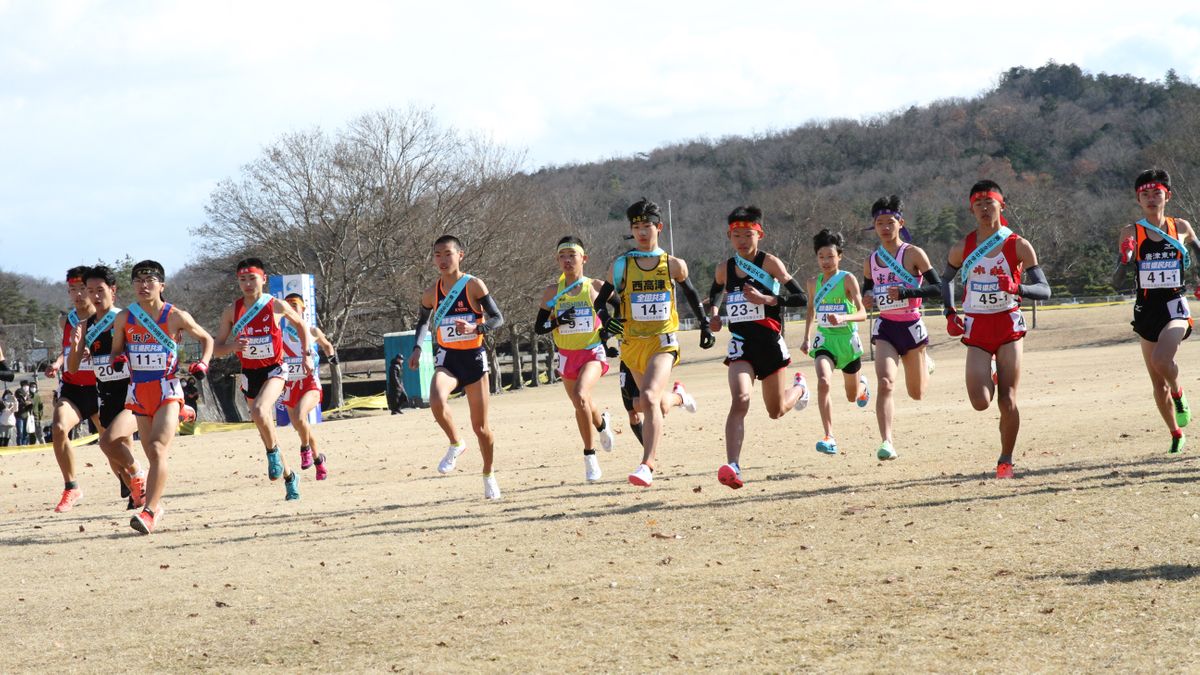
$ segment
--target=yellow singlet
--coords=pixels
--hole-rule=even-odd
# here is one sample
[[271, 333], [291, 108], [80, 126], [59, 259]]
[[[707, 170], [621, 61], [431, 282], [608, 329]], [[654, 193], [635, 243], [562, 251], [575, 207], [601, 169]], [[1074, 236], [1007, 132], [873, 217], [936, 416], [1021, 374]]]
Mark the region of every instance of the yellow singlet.
[[[600, 327], [591, 298], [592, 279], [583, 276], [580, 285], [572, 292], [559, 297], [553, 309], [557, 316], [571, 308], [576, 308], [573, 320], [555, 327], [553, 335], [555, 343], [560, 350], [578, 350], [591, 348], [600, 343], [599, 331]], [[561, 293], [566, 285], [565, 279], [560, 277], [557, 286], [557, 292]]]
[[636, 257], [629, 257], [624, 274], [621, 292], [622, 313], [625, 321], [624, 333], [627, 338], [648, 337], [676, 332], [680, 326], [674, 298], [674, 282], [670, 277], [667, 254], [663, 253], [654, 269], [645, 272], [638, 266]]

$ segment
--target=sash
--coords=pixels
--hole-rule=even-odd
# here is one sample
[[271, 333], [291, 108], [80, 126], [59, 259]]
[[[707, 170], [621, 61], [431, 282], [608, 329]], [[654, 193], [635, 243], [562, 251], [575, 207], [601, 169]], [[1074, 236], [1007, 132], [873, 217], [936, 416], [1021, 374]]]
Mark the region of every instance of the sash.
[[910, 287], [917, 288], [919, 284], [916, 278], [910, 273], [886, 250], [884, 246], [880, 245], [876, 253], [877, 257], [898, 277], [906, 284]]
[[838, 272], [825, 282], [815, 295], [813, 306], [816, 307], [823, 301], [825, 297], [847, 274], [843, 269]]
[[153, 336], [157, 342], [173, 354], [177, 352], [178, 348], [178, 344], [162, 329], [154, 319], [150, 317], [140, 305], [136, 302], [130, 306], [128, 311], [133, 315], [137, 322]]
[[562, 297], [570, 293], [574, 289], [582, 284], [586, 277], [582, 277], [573, 283], [557, 293], [548, 303], [550, 311], [553, 311], [558, 300]]
[[[291, 322], [285, 318], [281, 320], [281, 331], [289, 338], [298, 343], [302, 344], [299, 332]], [[318, 350], [315, 342], [310, 343], [310, 354], [313, 358], [314, 367], [320, 363]], [[302, 358], [302, 354], [297, 353], [288, 356], [298, 358]], [[285, 352], [288, 348], [288, 344], [285, 340], [284, 345]]]
[[78, 325], [79, 321], [77, 310], [73, 308], [67, 315], [67, 320], [73, 329]]
[[1189, 251], [1186, 248], [1179, 240], [1169, 235], [1161, 229], [1151, 224], [1145, 219], [1137, 221], [1137, 224], [1148, 230], [1156, 233], [1163, 237], [1166, 242], [1177, 250], [1182, 254], [1183, 266], [1185, 270], [1190, 268], [1191, 262]]
[[85, 336], [85, 345], [90, 345], [94, 341], [105, 331], [111, 327], [119, 311], [119, 308], [110, 308], [110, 310], [88, 330]]
[[232, 327], [232, 335], [237, 336], [257, 316], [266, 305], [274, 300], [274, 296], [263, 293], [259, 298], [251, 307], [249, 307]]
[[643, 257], [648, 258], [655, 257], [659, 257], [665, 253], [660, 247], [656, 247], [650, 251], [642, 251], [635, 249], [627, 252], [614, 261], [613, 268], [613, 284], [615, 288], [620, 288], [623, 279], [628, 257]]
[[976, 248], [968, 258], [964, 260], [960, 272], [961, 283], [967, 283], [971, 268], [975, 266], [980, 260], [997, 247], [1001, 245], [1013, 232], [1005, 226], [1001, 226], [997, 231], [983, 242], [979, 243]]
[[281, 321], [282, 327], [282, 331], [286, 336], [294, 341], [301, 342], [299, 333], [293, 325], [285, 318]]
[[446, 294], [437, 308], [432, 320], [432, 324], [435, 328], [440, 325], [442, 321], [453, 305], [453, 301], [464, 288], [472, 276], [468, 274], [464, 274]]
[[734, 259], [736, 266], [748, 275], [770, 290], [772, 294], [779, 295], [780, 287], [779, 281], [753, 262], [743, 258], [739, 255], [735, 255]]

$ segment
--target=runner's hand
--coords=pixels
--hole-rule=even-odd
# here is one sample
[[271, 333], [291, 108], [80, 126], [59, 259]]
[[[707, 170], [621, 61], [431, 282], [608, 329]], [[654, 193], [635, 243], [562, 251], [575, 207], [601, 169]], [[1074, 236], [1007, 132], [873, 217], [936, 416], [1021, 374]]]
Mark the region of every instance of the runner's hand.
[[1001, 273], [997, 277], [998, 287], [1000, 291], [1010, 294], [1016, 295], [1019, 294], [1019, 289], [1018, 285], [1010, 275]]
[[1136, 243], [1134, 237], [1130, 236], [1121, 242], [1120, 249], [1120, 264], [1128, 264], [1132, 261], [1136, 254]]
[[421, 353], [421, 346], [416, 346], [412, 351], [408, 360], [407, 368], [411, 370], [418, 370]]
[[573, 324], [576, 316], [576, 307], [573, 306], [556, 315], [555, 322], [556, 325]]
[[606, 356], [609, 358], [615, 358], [619, 357], [620, 353], [617, 347], [606, 344], [604, 346]]
[[888, 296], [890, 300], [895, 301], [902, 299], [901, 296], [901, 288], [897, 285], [893, 285], [888, 288]]
[[44, 373], [48, 378], [52, 378], [56, 377], [58, 370], [53, 364], [48, 364], [45, 369]]
[[1200, 284], [1198, 284], [1194, 290], [1193, 293], [1194, 297], [1196, 297], [1199, 301], [1200, 299]]
[[199, 381], [205, 380], [208, 370], [208, 364], [201, 361], [192, 364], [189, 368], [189, 373]]
[[699, 344], [702, 349], [710, 349], [715, 345], [716, 341], [714, 334], [707, 324], [702, 323], [700, 327], [701, 336]]
[[801, 342], [800, 348], [801, 352], [807, 354], [810, 350], [810, 340], [806, 338]]
[[965, 325], [962, 319], [957, 314], [952, 312], [951, 314], [947, 315], [947, 333], [953, 337], [959, 337], [965, 334]]
[[124, 353], [116, 356], [111, 359], [111, 366], [114, 372], [123, 372], [128, 359]]
[[469, 335], [477, 333], [478, 324], [462, 319], [455, 319], [456, 332], [461, 335]]
[[746, 300], [757, 305], [765, 305], [772, 296], [764, 294], [755, 287], [749, 284], [745, 284], [743, 287], [743, 294]]
[[827, 323], [828, 323], [832, 326], [837, 326], [842, 323], [840, 315], [831, 313], [825, 315]]
[[610, 317], [605, 322], [604, 328], [611, 334], [618, 337], [623, 335], [624, 327], [624, 321], [618, 317]]
[[339, 359], [337, 353], [335, 353], [328, 355], [326, 359], [327, 363], [331, 365], [339, 365]]
[[719, 332], [722, 328], [722, 324], [719, 315], [714, 317], [710, 317], [708, 324], [711, 331], [715, 332]]

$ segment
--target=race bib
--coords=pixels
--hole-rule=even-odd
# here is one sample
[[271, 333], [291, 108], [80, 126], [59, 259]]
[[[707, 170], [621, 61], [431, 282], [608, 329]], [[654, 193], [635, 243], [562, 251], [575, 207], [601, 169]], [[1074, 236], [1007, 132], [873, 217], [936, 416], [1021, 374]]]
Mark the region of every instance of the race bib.
[[670, 316], [671, 293], [667, 291], [661, 292], [635, 292], [631, 296], [632, 319], [636, 321], [655, 322], [668, 320]]
[[[84, 356], [81, 360], [78, 369], [80, 371], [89, 371], [93, 370], [92, 362], [88, 356]], [[71, 350], [70, 346], [64, 346], [63, 351], [63, 362], [66, 363], [70, 356], [72, 350]]]
[[475, 339], [475, 334], [461, 332], [457, 326], [456, 321], [461, 319], [470, 323], [473, 322], [473, 315], [461, 314], [459, 315], [451, 315], [444, 318], [438, 328], [439, 334], [439, 338], [442, 343], [449, 343], [469, 341]]
[[582, 334], [592, 333], [595, 329], [594, 314], [589, 307], [576, 307], [576, 311], [571, 321], [566, 323], [560, 323], [558, 327], [558, 331], [560, 335]]
[[732, 323], [756, 321], [765, 319], [765, 309], [764, 305], [749, 302], [742, 291], [732, 291], [727, 294], [726, 303], [728, 322]]
[[128, 379], [128, 374], [123, 370], [118, 372], [113, 369], [111, 355], [94, 355], [91, 360], [92, 370], [94, 370], [96, 377], [99, 381], [108, 382]]
[[1163, 260], [1150, 260], [1138, 262], [1138, 271], [1139, 287], [1143, 289], [1168, 288], [1176, 288], [1181, 287], [1182, 269], [1181, 261], [1177, 259], [1167, 259]]
[[305, 379], [304, 358], [297, 356], [289, 356], [284, 359], [285, 380], [289, 381], [299, 381]]
[[844, 324], [834, 324], [830, 322], [828, 317], [832, 314], [841, 315], [846, 315], [847, 306], [843, 303], [822, 303], [817, 305], [815, 311], [818, 321], [819, 327], [834, 328], [846, 325]]
[[677, 335], [674, 333], [668, 333], [659, 335], [661, 349], [662, 348], [677, 347], [678, 343]]
[[272, 359], [275, 355], [274, 343], [270, 335], [247, 336], [248, 344], [242, 348], [242, 355], [248, 359]]
[[744, 343], [741, 339], [735, 338], [731, 338], [728, 344], [727, 351], [727, 358], [730, 360], [737, 360], [742, 358], [744, 353]]
[[994, 313], [1008, 309], [1014, 305], [1011, 295], [999, 289], [999, 282], [995, 280], [972, 279], [968, 283], [967, 289], [970, 311], [982, 313]]
[[138, 371], [162, 371], [166, 370], [168, 363], [168, 353], [160, 351], [150, 351], [148, 352], [136, 352], [128, 354], [128, 361], [132, 369]]
[[893, 287], [903, 287], [903, 284], [896, 283], [892, 284], [875, 285], [873, 296], [876, 310], [881, 312], [890, 310], [905, 309], [908, 307], [908, 299], [902, 299], [893, 300], [889, 298], [888, 288]]
[[920, 344], [928, 338], [928, 334], [924, 321], [919, 319], [907, 328], [915, 344]]
[[820, 349], [824, 346], [826, 339], [824, 334], [818, 332], [814, 337], [812, 341], [811, 347], [811, 351], [816, 351]]

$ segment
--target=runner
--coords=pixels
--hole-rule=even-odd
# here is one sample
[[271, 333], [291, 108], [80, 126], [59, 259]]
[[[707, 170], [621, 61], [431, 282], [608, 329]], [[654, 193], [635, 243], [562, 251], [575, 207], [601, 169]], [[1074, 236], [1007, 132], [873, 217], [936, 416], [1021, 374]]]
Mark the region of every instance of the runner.
[[[843, 235], [823, 228], [813, 239], [820, 273], [808, 281], [808, 294], [812, 299], [808, 306], [802, 350], [814, 359], [818, 377], [818, 407], [825, 437], [816, 443], [817, 452], [832, 455], [837, 453], [837, 443], [833, 436], [831, 390], [834, 369], [843, 371], [846, 399], [864, 409], [870, 400], [868, 379], [861, 372], [862, 343], [855, 322], [865, 321], [867, 317], [862, 301], [858, 281], [852, 274], [839, 269], [844, 243]], [[813, 336], [813, 321], [817, 322], [817, 335]]]
[[[594, 307], [614, 335], [621, 335], [621, 359], [635, 377], [641, 396], [644, 416], [642, 440], [643, 460], [628, 479], [631, 484], [647, 488], [652, 484], [657, 448], [662, 436], [662, 403], [673, 366], [680, 359], [676, 332], [679, 326], [674, 289], [680, 289], [700, 327], [700, 347], [708, 350], [716, 343], [701, 306], [699, 297], [689, 279], [686, 261], [669, 255], [657, 246], [662, 223], [658, 206], [644, 198], [626, 209], [637, 248], [624, 254], [614, 261], [607, 280], [595, 300]], [[609, 319], [605, 304], [615, 290], [621, 298], [622, 319]], [[648, 261], [649, 269], [643, 266]]]
[[167, 455], [178, 426], [183, 397], [182, 389], [176, 376], [180, 335], [185, 332], [200, 341], [201, 358], [188, 369], [198, 379], [204, 378], [213, 352], [214, 342], [211, 336], [193, 320], [190, 314], [164, 301], [165, 273], [162, 265], [150, 259], [133, 265], [131, 275], [136, 301], [117, 315], [114, 322], [120, 329], [113, 332], [111, 351], [113, 368], [118, 370], [129, 364], [130, 380], [125, 407], [135, 415], [138, 436], [149, 463], [143, 510], [131, 518], [130, 527], [143, 534], [151, 534], [161, 523], [164, 512], [162, 502], [167, 476]]
[[[725, 427], [726, 463], [717, 470], [718, 481], [734, 490], [743, 486], [739, 461], [745, 434], [745, 423], [755, 379], [761, 380], [764, 404], [771, 419], [780, 419], [791, 409], [802, 410], [808, 405], [809, 393], [805, 376], [798, 370], [789, 387], [786, 369], [792, 360], [782, 334], [782, 307], [801, 307], [807, 305], [807, 295], [780, 259], [759, 249], [759, 244], [764, 235], [761, 210], [754, 206], [738, 206], [728, 216], [728, 235], [736, 254], [717, 267], [708, 300], [710, 329], [716, 332], [721, 331], [720, 297], [723, 292], [731, 336], [727, 350], [728, 380], [732, 399]], [[781, 294], [780, 284], [786, 289], [786, 294]]]
[[[286, 318], [282, 322], [282, 336], [286, 374], [286, 382], [281, 401], [287, 410], [291, 424], [299, 436], [300, 444], [301, 469], [306, 470], [315, 465], [315, 480], [325, 480], [328, 476], [328, 468], [325, 454], [318, 451], [315, 430], [308, 420], [309, 413], [322, 401], [323, 393], [315, 363], [311, 354], [303, 355], [299, 331]], [[314, 341], [326, 355], [327, 362], [332, 366], [339, 362], [334, 346], [319, 328], [303, 323], [309, 331], [310, 341]], [[304, 317], [305, 304], [302, 295], [293, 293], [286, 296], [285, 300], [299, 316]], [[309, 362], [311, 369], [306, 375], [305, 361]]]
[[593, 302], [604, 282], [583, 276], [583, 269], [588, 259], [581, 240], [573, 236], [566, 236], [558, 241], [556, 258], [562, 272], [556, 284], [545, 287], [535, 323], [535, 333], [540, 334], [552, 333], [558, 351], [558, 372], [575, 410], [575, 417], [584, 447], [585, 479], [589, 482], [599, 481], [602, 475], [596, 455], [594, 437], [598, 433], [600, 446], [610, 452], [615, 444], [608, 411], [601, 413], [591, 397], [596, 382], [610, 369], [600, 335], [601, 329]]
[[448, 399], [452, 394], [463, 391], [468, 401], [472, 428], [480, 445], [485, 499], [500, 500], [501, 492], [493, 470], [494, 436], [488, 422], [489, 390], [489, 367], [483, 343], [484, 336], [503, 325], [503, 316], [483, 281], [459, 270], [466, 251], [461, 242], [453, 235], [442, 235], [433, 244], [433, 260], [440, 278], [422, 294], [415, 338], [416, 346], [409, 357], [409, 369], [418, 369], [422, 343], [432, 321], [436, 329], [435, 368], [430, 387], [431, 411], [451, 444], [438, 466], [439, 473], [446, 474], [454, 470], [458, 458], [466, 449], [448, 408]]
[[[236, 279], [243, 295], [222, 312], [214, 353], [218, 357], [237, 353], [241, 366], [241, 389], [247, 401], [251, 416], [266, 450], [269, 480], [284, 479], [286, 501], [299, 499], [299, 473], [289, 470], [277, 443], [274, 407], [284, 390], [285, 378], [283, 359], [281, 320], [285, 318], [295, 325], [305, 325], [302, 317], [288, 304], [264, 292], [266, 281], [265, 265], [261, 259], [251, 257], [239, 261], [236, 266]], [[311, 345], [309, 332], [303, 331], [299, 333], [301, 353], [309, 353]], [[300, 364], [305, 377], [312, 375], [312, 362], [306, 359]]]
[[88, 295], [84, 278], [89, 268], [85, 266], [76, 266], [67, 271], [66, 282], [73, 307], [60, 322], [62, 351], [54, 361], [45, 368], [45, 375], [50, 378], [60, 377], [53, 413], [52, 440], [56, 459], [64, 480], [64, 489], [54, 512], [68, 512], [83, 499], [75, 475], [75, 459], [69, 434], [81, 421], [89, 419], [99, 427], [96, 379], [89, 362], [82, 361], [78, 372], [69, 372], [65, 367], [71, 351], [71, 339], [74, 329], [94, 314], [95, 310]]
[[[1183, 390], [1176, 356], [1180, 343], [1190, 335], [1193, 323], [1186, 296], [1184, 273], [1196, 256], [1200, 256], [1200, 245], [1192, 225], [1183, 219], [1165, 216], [1165, 205], [1171, 198], [1170, 176], [1165, 170], [1151, 169], [1140, 173], [1134, 182], [1135, 195], [1144, 217], [1136, 223], [1124, 226], [1119, 235], [1120, 254], [1113, 286], [1120, 289], [1128, 267], [1136, 267], [1135, 286], [1137, 291], [1132, 326], [1140, 341], [1142, 355], [1153, 386], [1155, 403], [1171, 434], [1170, 453], [1179, 453], [1186, 441], [1183, 431], [1190, 421], [1191, 412]], [[1196, 284], [1196, 297], [1200, 299], [1200, 284]], [[1192, 255], [1185, 249], [1191, 247]]]
[[[1013, 453], [1020, 424], [1017, 396], [1022, 350], [1022, 339], [1026, 332], [1026, 325], [1020, 310], [1021, 297], [1042, 301], [1050, 297], [1050, 287], [1031, 244], [1011, 231], [1002, 213], [1006, 203], [1000, 185], [987, 179], [974, 183], [969, 193], [970, 209], [977, 222], [977, 229], [951, 248], [948, 254], [948, 265], [941, 280], [948, 335], [962, 337], [962, 343], [968, 346], [966, 362], [966, 387], [972, 406], [978, 411], [987, 410], [994, 395], [999, 391], [1001, 450], [996, 469], [996, 479], [1013, 478]], [[954, 287], [956, 281], [965, 285], [962, 308], [967, 317], [959, 317], [955, 310]], [[996, 370], [995, 381], [991, 370], [994, 357]]]
[[874, 358], [878, 389], [876, 396], [876, 414], [882, 443], [877, 450], [877, 459], [894, 460], [898, 455], [892, 442], [894, 408], [893, 393], [899, 367], [903, 363], [908, 396], [915, 401], [923, 398], [933, 361], [927, 354], [929, 335], [921, 314], [922, 299], [940, 297], [940, 279], [923, 250], [911, 244], [904, 222], [901, 198], [893, 195], [878, 199], [872, 207], [872, 229], [878, 236], [881, 244], [868, 258], [864, 267], [864, 303], [869, 309], [872, 305], [879, 313], [872, 326], [871, 341], [875, 346]]
[[68, 368], [71, 373], [77, 373], [86, 358], [97, 380], [99, 444], [113, 471], [124, 484], [128, 493], [128, 509], [144, 507], [146, 474], [140, 469], [133, 455], [133, 433], [137, 430], [133, 414], [124, 408], [130, 382], [129, 371], [122, 366], [116, 369], [111, 352], [116, 317], [122, 309], [115, 306], [117, 283], [113, 270], [102, 265], [89, 268], [83, 276], [88, 295], [95, 309], [95, 314], [73, 329]]

